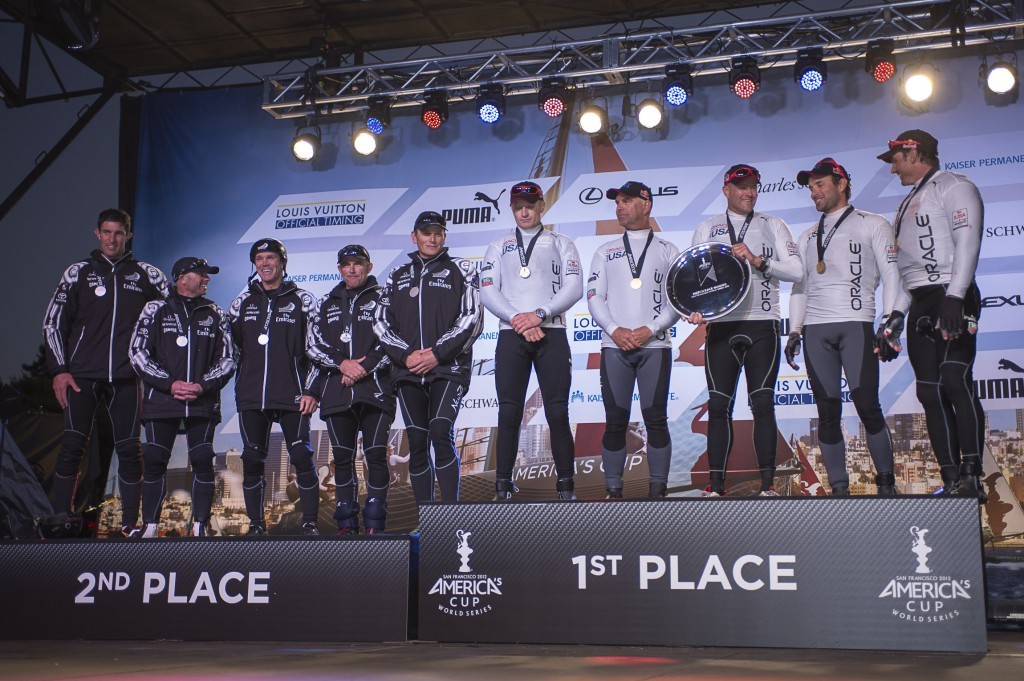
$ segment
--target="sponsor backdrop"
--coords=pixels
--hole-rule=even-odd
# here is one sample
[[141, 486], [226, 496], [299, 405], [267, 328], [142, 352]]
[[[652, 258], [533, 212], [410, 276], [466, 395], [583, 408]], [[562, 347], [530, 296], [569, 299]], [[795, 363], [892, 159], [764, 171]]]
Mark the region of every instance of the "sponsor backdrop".
[[[976, 377], [989, 420], [989, 472], [1019, 478], [1024, 412], [1024, 330], [1019, 265], [1024, 249], [1024, 123], [1019, 106], [988, 106], [977, 83], [977, 58], [942, 61], [935, 99], [915, 110], [901, 103], [897, 81], [878, 86], [857, 65], [835, 66], [822, 93], [800, 93], [783, 68], [765, 73], [762, 89], [748, 102], [734, 97], [719, 79], [701, 79], [690, 104], [668, 112], [664, 129], [640, 132], [634, 121], [618, 118], [623, 91], [600, 93], [618, 129], [609, 137], [589, 138], [540, 113], [532, 97], [511, 98], [506, 116], [493, 127], [479, 122], [470, 103], [453, 103], [451, 118], [436, 132], [425, 129], [413, 109], [397, 109], [374, 157], [357, 157], [350, 149], [351, 118], [323, 123], [324, 146], [317, 162], [298, 164], [288, 152], [294, 126], [261, 111], [259, 89], [146, 96], [134, 252], [164, 270], [185, 253], [205, 257], [221, 267], [209, 294], [226, 308], [249, 277], [248, 248], [260, 236], [280, 238], [289, 248], [288, 275], [319, 297], [340, 281], [334, 254], [344, 244], [358, 242], [369, 248], [379, 279], [407, 258], [413, 217], [423, 209], [441, 210], [449, 220], [448, 244], [455, 255], [480, 261], [488, 242], [514, 225], [508, 206], [508, 187], [525, 178], [535, 178], [549, 195], [546, 224], [575, 238], [585, 268], [598, 245], [620, 233], [603, 191], [633, 177], [654, 188], [653, 216], [664, 237], [685, 248], [698, 221], [724, 210], [721, 173], [736, 161], [755, 164], [763, 174], [758, 209], [784, 218], [796, 237], [817, 219], [806, 191], [795, 184], [795, 174], [828, 154], [850, 169], [855, 206], [891, 217], [906, 191], [875, 157], [900, 130], [922, 127], [939, 137], [943, 169], [966, 172], [981, 188], [987, 210], [978, 280], [984, 299]], [[682, 322], [671, 329], [676, 351], [669, 406], [673, 443], [671, 486], [677, 492], [694, 494], [703, 481], [707, 397], [702, 362], [703, 331]], [[565, 314], [572, 342], [574, 369], [570, 407], [581, 473], [581, 497], [604, 495], [598, 457], [604, 419], [596, 361], [601, 335], [582, 300]], [[492, 368], [498, 321], [488, 313], [474, 353], [475, 374], [456, 425], [464, 476], [463, 499], [488, 499], [493, 483], [493, 437], [497, 417]], [[826, 487], [817, 446], [815, 410], [805, 372], [783, 365], [777, 386], [781, 478], [777, 484], [788, 491]], [[938, 470], [927, 451], [927, 438], [909, 364], [903, 357], [882, 368], [882, 402], [897, 435], [898, 482], [906, 492], [926, 493], [939, 484]], [[534, 378], [523, 425], [517, 478], [526, 498], [552, 498], [554, 485], [546, 426]], [[224, 533], [236, 533], [242, 524], [238, 458], [241, 446], [231, 387], [224, 392], [224, 420], [215, 439], [223, 491], [216, 510]], [[391, 496], [393, 529], [410, 529], [417, 523], [407, 484], [407, 446], [399, 417], [392, 433], [389, 457], [395, 483]], [[268, 503], [273, 521], [294, 513], [286, 452], [271, 452]], [[845, 425], [855, 492], [872, 492], [871, 469], [853, 407], [847, 404]], [[330, 448], [320, 420], [314, 421], [314, 439], [326, 502], [331, 498]], [[748, 436], [741, 435], [730, 460], [736, 485], [756, 470]], [[172, 489], [186, 489], [185, 455], [179, 442], [172, 463]], [[643, 461], [646, 438], [641, 423], [631, 430], [630, 449]], [[737, 428], [749, 428], [750, 410], [742, 397], [736, 403]], [[640, 488], [645, 462], [627, 476], [627, 494]], [[783, 312], [787, 310], [789, 285], [783, 285]]]
[[[127, 639], [347, 641], [389, 641], [406, 640], [409, 596], [410, 538], [391, 537], [378, 540], [315, 541], [306, 539], [135, 542], [103, 543], [70, 540], [32, 544], [0, 543], [0, 570], [6, 576], [0, 588], [0, 603], [6, 616], [0, 618], [0, 639]], [[370, 616], [344, 616], [340, 613], [374, 613]]]
[[985, 595], [976, 504], [970, 500], [915, 497], [898, 499], [736, 499], [565, 503], [429, 505], [420, 511], [425, 540], [420, 553], [419, 638], [438, 641], [825, 648], [986, 652]]

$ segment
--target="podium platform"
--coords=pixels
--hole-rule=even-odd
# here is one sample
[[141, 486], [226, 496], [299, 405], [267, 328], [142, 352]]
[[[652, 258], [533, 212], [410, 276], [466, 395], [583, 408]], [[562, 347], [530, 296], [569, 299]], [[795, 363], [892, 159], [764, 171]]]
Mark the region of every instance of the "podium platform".
[[928, 497], [744, 498], [442, 505], [425, 505], [420, 512], [422, 536], [419, 565], [419, 638], [433, 641], [812, 648], [980, 652], [986, 651], [985, 590], [978, 505], [971, 499]]
[[131, 541], [64, 540], [0, 545], [0, 639], [62, 639], [270, 641], [403, 641], [407, 639], [410, 569], [410, 536], [398, 535], [379, 538], [313, 539], [294, 537], [135, 540]]

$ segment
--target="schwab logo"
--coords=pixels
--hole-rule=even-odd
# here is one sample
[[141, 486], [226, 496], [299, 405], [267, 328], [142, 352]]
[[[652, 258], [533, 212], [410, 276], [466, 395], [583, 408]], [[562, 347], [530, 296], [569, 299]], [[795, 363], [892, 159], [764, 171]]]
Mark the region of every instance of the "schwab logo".
[[929, 561], [934, 550], [927, 540], [929, 529], [913, 526], [908, 529], [912, 538], [908, 552], [914, 556], [914, 574], [897, 576], [888, 582], [879, 594], [878, 599], [886, 599], [892, 603], [891, 615], [904, 621], [923, 624], [949, 621], [961, 615], [955, 603], [962, 599], [970, 600], [971, 580], [959, 580], [947, 575], [935, 575]]
[[455, 533], [457, 543], [454, 552], [458, 557], [458, 567], [456, 572], [442, 574], [431, 587], [427, 594], [441, 597], [437, 604], [438, 610], [444, 614], [460, 617], [475, 616], [490, 612], [493, 608], [493, 598], [502, 596], [502, 578], [474, 572], [470, 562], [475, 551], [470, 544], [471, 532], [459, 528]]
[[462, 400], [462, 407], [467, 409], [490, 408], [496, 409], [498, 406], [498, 399], [496, 398], [471, 398]]

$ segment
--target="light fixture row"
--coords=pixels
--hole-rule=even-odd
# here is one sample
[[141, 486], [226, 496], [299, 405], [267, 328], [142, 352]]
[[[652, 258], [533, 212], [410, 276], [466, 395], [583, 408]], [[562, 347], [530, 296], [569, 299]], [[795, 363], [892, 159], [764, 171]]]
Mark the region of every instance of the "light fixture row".
[[[659, 128], [665, 117], [664, 105], [676, 107], [685, 105], [694, 95], [693, 67], [685, 61], [665, 67], [660, 100], [650, 95], [636, 106], [637, 123], [643, 129]], [[357, 153], [367, 156], [376, 152], [378, 138], [390, 123], [390, 98], [379, 94], [368, 99], [364, 123], [351, 136], [353, 147]], [[988, 92], [999, 98], [1016, 100], [1018, 89], [1016, 57], [1011, 55], [989, 65], [986, 59], [981, 65], [979, 77]], [[805, 92], [821, 91], [829, 78], [822, 48], [809, 48], [798, 51], [792, 78]], [[537, 94], [537, 106], [547, 116], [556, 118], [573, 109], [573, 91], [563, 77], [550, 77], [541, 82]], [[749, 56], [732, 58], [728, 75], [729, 90], [742, 99], [750, 99], [761, 87], [761, 73], [756, 58]], [[893, 39], [870, 41], [865, 56], [864, 70], [878, 83], [885, 83], [897, 75]], [[475, 109], [480, 120], [488, 125], [498, 123], [505, 114], [507, 89], [502, 84], [491, 83], [479, 86], [475, 99]], [[439, 130], [449, 117], [449, 103], [445, 90], [425, 92], [420, 109], [420, 121], [431, 130]], [[935, 90], [933, 80], [927, 70], [919, 65], [909, 65], [901, 86], [908, 101], [925, 102]], [[309, 161], [316, 157], [320, 142], [320, 129], [308, 119], [293, 140], [293, 154], [298, 161]], [[607, 129], [607, 111], [591, 101], [581, 108], [577, 123], [581, 131], [590, 136]]]

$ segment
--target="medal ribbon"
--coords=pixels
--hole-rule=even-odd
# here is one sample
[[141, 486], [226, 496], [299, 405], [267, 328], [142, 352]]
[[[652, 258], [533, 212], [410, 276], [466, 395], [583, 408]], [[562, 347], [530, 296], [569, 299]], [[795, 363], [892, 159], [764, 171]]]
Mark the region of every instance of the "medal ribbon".
[[533, 250], [539, 237], [543, 231], [543, 226], [538, 230], [537, 234], [533, 236], [526, 250], [524, 252], [524, 243], [521, 231], [517, 226], [516, 230], [517, 250], [522, 267], [528, 267]]
[[901, 224], [906, 212], [909, 208], [911, 201], [916, 194], [931, 178], [939, 169], [935, 167], [928, 172], [906, 198], [901, 203], [897, 211], [895, 222], [895, 238], [898, 240], [901, 228]]
[[738, 237], [735, 233], [733, 225], [730, 220], [728, 210], [727, 210], [725, 214], [731, 242], [731, 244], [734, 244], [742, 242], [754, 214], [752, 210], [746, 217]]
[[632, 249], [628, 237], [628, 233], [623, 233], [623, 241], [628, 263], [633, 279], [639, 279], [648, 249], [653, 240], [653, 228], [649, 233], [643, 250], [638, 261], [634, 261]]
[[831, 229], [827, 237], [823, 241], [822, 237], [826, 215], [822, 214], [816, 234], [817, 238], [817, 246], [818, 262], [823, 262], [825, 253], [828, 246], [835, 233], [844, 220], [855, 210], [851, 204], [839, 218]]

